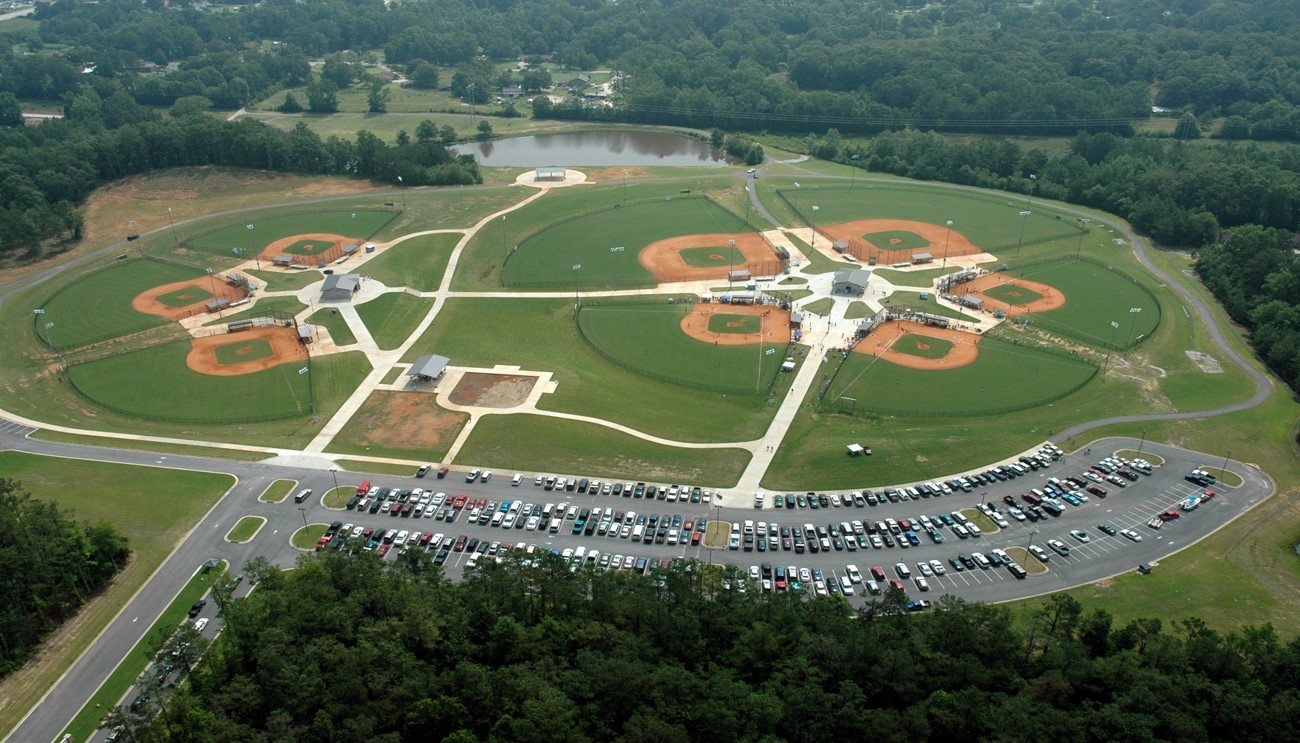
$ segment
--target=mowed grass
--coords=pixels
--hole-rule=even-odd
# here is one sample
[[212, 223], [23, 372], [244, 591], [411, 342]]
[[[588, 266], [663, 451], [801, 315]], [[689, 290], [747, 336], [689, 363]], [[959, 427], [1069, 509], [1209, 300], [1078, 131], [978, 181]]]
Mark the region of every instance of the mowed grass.
[[[856, 399], [856, 409], [897, 415], [942, 413], [950, 415], [988, 413], [1014, 407], [1028, 407], [1046, 402], [1088, 381], [1098, 370], [1089, 363], [992, 338], [986, 337], [979, 341], [977, 359], [973, 363], [953, 369], [921, 370], [906, 368], [866, 354], [851, 353], [831, 385], [827, 402], [844, 396]], [[869, 335], [862, 343], [874, 345], [879, 339]]]
[[91, 599], [73, 619], [47, 638], [38, 657], [0, 682], [0, 732], [7, 733], [94, 640], [117, 612], [151, 576], [177, 543], [235, 482], [232, 476], [52, 457], [10, 451], [0, 453], [0, 477], [16, 480], [36, 498], [54, 502], [84, 522], [107, 521], [127, 537], [132, 554], [130, 562], [105, 591]]
[[986, 251], [1014, 250], [1019, 242], [1023, 223], [1023, 242], [1035, 243], [1066, 238], [1077, 238], [1079, 231], [1073, 218], [1057, 219], [1050, 206], [1037, 201], [1030, 207], [1031, 215], [1023, 219], [1018, 213], [1026, 208], [1026, 199], [1008, 195], [1005, 199], [919, 185], [906, 187], [875, 184], [870, 188], [848, 188], [846, 183], [843, 187], [796, 188], [781, 186], [776, 191], [792, 204], [805, 223], [811, 223], [813, 205], [817, 205], [816, 221], [818, 225], [830, 225], [868, 219], [891, 219], [916, 221], [943, 226], [948, 219], [953, 221], [952, 229]]
[[[227, 226], [185, 237], [182, 241], [186, 248], [227, 255], [235, 248], [244, 248], [246, 257], [259, 253], [272, 242], [300, 234], [317, 233], [335, 234], [359, 241], [367, 239], [393, 220], [398, 212], [392, 210], [354, 209], [291, 212], [293, 207], [284, 207], [264, 214], [243, 215]], [[314, 245], [318, 241], [304, 241]]]
[[324, 534], [328, 528], [328, 524], [310, 524], [296, 530], [290, 538], [290, 542], [293, 547], [300, 550], [309, 551], [313, 550], [318, 541]]
[[336, 460], [336, 464], [348, 472], [398, 476], [403, 477], [413, 477], [419, 465], [407, 465], [383, 462], [369, 462], [369, 461], [341, 458]]
[[388, 286], [406, 286], [422, 291], [434, 291], [440, 287], [452, 251], [462, 235], [453, 233], [417, 236], [385, 249], [365, 263], [363, 268], [365, 275]]
[[433, 306], [433, 300], [417, 297], [401, 292], [389, 292], [367, 302], [356, 306], [357, 313], [370, 331], [380, 349], [387, 350], [395, 349], [405, 342]]
[[752, 315], [713, 314], [708, 318], [708, 331], [720, 334], [748, 334], [762, 332], [762, 323], [759, 317]]
[[306, 269], [288, 270], [271, 270], [269, 268], [261, 270], [252, 270], [245, 272], [262, 283], [266, 291], [276, 292], [283, 291], [296, 291], [314, 283], [322, 281], [324, 277], [319, 271]]
[[742, 255], [728, 246], [697, 247], [689, 248], [678, 251], [684, 262], [691, 266], [700, 267], [713, 267], [739, 265], [743, 265], [745, 261]]
[[64, 443], [70, 443], [124, 450], [145, 451], [167, 454], [176, 454], [242, 461], [257, 461], [271, 457], [271, 452], [219, 447], [195, 446], [165, 442], [144, 441], [133, 439], [121, 439], [112, 437], [77, 434], [45, 429], [41, 429], [30, 434], [29, 438]]
[[268, 340], [257, 338], [256, 339], [237, 341], [217, 346], [214, 350], [216, 358], [219, 364], [232, 364], [269, 358], [274, 352]]
[[354, 345], [357, 341], [355, 335], [346, 321], [345, 317], [332, 308], [319, 310], [308, 318], [309, 324], [318, 325], [328, 330], [330, 337], [337, 346]]
[[[691, 338], [679, 327], [683, 317], [694, 306], [687, 304], [619, 304], [583, 308], [579, 316], [579, 323], [585, 338], [604, 353], [649, 376], [707, 389], [713, 389], [738, 394], [764, 394], [785, 357], [785, 344], [769, 344], [765, 350], [760, 343], [740, 345], [719, 345]], [[709, 323], [710, 330], [721, 334], [747, 331], [725, 327], [729, 321], [742, 321], [755, 332], [759, 332], [761, 319], [751, 315], [724, 315], [721, 324], [723, 331], [713, 330], [713, 318]]]
[[913, 232], [906, 230], [889, 230], [884, 231], [864, 233], [861, 237], [879, 250], [906, 250], [923, 249], [931, 247], [930, 241]]
[[[466, 228], [476, 224], [488, 215], [509, 207], [536, 193], [536, 189], [511, 185], [501, 186], [485, 186], [442, 188], [416, 188], [404, 190], [406, 207], [395, 220], [387, 225], [374, 236], [376, 240], [387, 241], [416, 232], [439, 229]], [[388, 197], [396, 199], [398, 204], [402, 203], [400, 194], [393, 194]]]
[[[1064, 259], [1017, 269], [1014, 265], [1007, 273], [1009, 279], [1021, 277], [1046, 284], [1065, 294], [1066, 304], [1059, 309], [1033, 314], [1033, 322], [1047, 330], [1061, 333], [1090, 344], [1097, 345], [1112, 342], [1122, 347], [1132, 339], [1148, 336], [1155, 331], [1161, 318], [1160, 306], [1151, 295], [1131, 279], [1094, 263]], [[1116, 322], [1120, 327], [1114, 328], [1110, 322]]]
[[273, 482], [269, 485], [259, 497], [259, 501], [274, 503], [279, 503], [284, 501], [297, 485], [297, 480], [280, 479]]
[[891, 349], [902, 353], [916, 356], [927, 359], [941, 359], [953, 348], [953, 343], [947, 340], [914, 333], [907, 333], [900, 337], [892, 344]]
[[214, 295], [208, 290], [196, 286], [176, 290], [159, 296], [155, 299], [160, 303], [171, 308], [181, 308], [211, 299]]
[[454, 349], [454, 363], [469, 366], [517, 365], [526, 370], [553, 372], [557, 387], [554, 393], [543, 395], [539, 405], [545, 409], [598, 417], [671, 439], [689, 441], [729, 441], [754, 439], [765, 431], [775, 409], [749, 395], [731, 395], [692, 389], [679, 384], [652, 379], [606, 360], [583, 340], [573, 320], [573, 306], [569, 299], [545, 299], [455, 298], [448, 301], [438, 318], [402, 359], [408, 363], [425, 354]]
[[[133, 259], [94, 271], [67, 285], [38, 305], [45, 312], [34, 317], [34, 326], [43, 338], [52, 338], [59, 348], [69, 349], [162, 325], [169, 321], [160, 316], [138, 312], [131, 307], [131, 302], [137, 295], [161, 285], [199, 278], [205, 275], [202, 271], [159, 261]], [[47, 330], [44, 326], [53, 322], [53, 327]]]
[[735, 485], [751, 455], [743, 449], [692, 449], [664, 446], [588, 422], [566, 420], [537, 415], [517, 414], [486, 416], [479, 420], [457, 458], [483, 466], [507, 470], [553, 471], [559, 467], [570, 473], [601, 477], [622, 478], [635, 471], [642, 478], [726, 487]]
[[1026, 304], [1043, 298], [1042, 294], [1014, 282], [987, 288], [979, 293], [1013, 306]]
[[334, 354], [313, 358], [310, 375], [298, 373], [304, 362], [285, 363], [253, 374], [226, 376], [200, 374], [189, 369], [185, 361], [190, 343], [172, 343], [135, 352], [114, 356], [71, 367], [69, 377], [83, 395], [101, 405], [136, 417], [173, 422], [235, 422], [310, 415], [309, 379], [313, 380], [316, 411], [323, 415], [336, 408], [371, 368], [361, 353]]
[[[653, 242], [672, 237], [702, 233], [740, 233], [748, 231], [743, 221], [705, 198], [686, 198], [635, 204], [619, 209], [610, 208], [560, 222], [520, 243], [504, 268], [504, 283], [514, 286], [566, 286], [612, 286], [621, 282], [645, 284], [653, 280], [652, 274], [637, 261], [636, 256], [641, 249]], [[624, 246], [625, 252], [610, 252], [609, 247]]]
[[259, 532], [261, 528], [267, 521], [266, 517], [256, 516], [245, 516], [238, 521], [227, 533], [225, 539], [231, 542], [241, 543], [249, 541]]

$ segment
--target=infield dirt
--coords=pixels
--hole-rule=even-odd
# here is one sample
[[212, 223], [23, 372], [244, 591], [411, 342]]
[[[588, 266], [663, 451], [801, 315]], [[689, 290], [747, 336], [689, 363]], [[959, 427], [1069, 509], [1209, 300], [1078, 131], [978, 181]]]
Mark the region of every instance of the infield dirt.
[[[982, 336], [956, 330], [934, 327], [911, 321], [900, 320], [882, 323], [874, 329], [853, 348], [854, 352], [878, 357], [901, 367], [924, 370], [955, 369], [972, 363], [978, 358], [979, 352], [977, 347]], [[952, 346], [945, 356], [933, 359], [893, 350], [893, 343], [908, 334], [930, 337], [950, 342]]]
[[[307, 358], [307, 351], [298, 340], [295, 329], [279, 326], [272, 326], [247, 330], [232, 334], [228, 333], [193, 339], [191, 349], [186, 359], [187, 366], [193, 371], [216, 376], [235, 376], [254, 373], [282, 364]], [[261, 338], [270, 344], [272, 351], [271, 356], [235, 363], [221, 363], [217, 357], [216, 349], [223, 345], [247, 341]]]
[[[744, 345], [764, 343], [789, 344], [791, 337], [789, 312], [769, 305], [742, 305], [695, 303], [691, 312], [685, 315], [680, 324], [684, 333], [697, 340], [716, 345]], [[763, 318], [761, 333], [716, 333], [708, 329], [709, 320], [714, 314], [759, 316]]]
[[687, 281], [726, 278], [731, 266], [692, 266], [683, 259], [681, 251], [689, 248], [730, 246], [730, 241], [734, 240], [736, 249], [753, 271], [765, 272], [766, 267], [771, 267], [774, 273], [779, 264], [779, 259], [761, 236], [753, 233], [709, 233], [680, 236], [656, 241], [644, 247], [638, 254], [638, 262], [649, 271], [660, 281]]
[[[982, 306], [987, 310], [1003, 310], [1007, 316], [1013, 317], [1030, 313], [1039, 313], [1060, 308], [1066, 304], [1065, 295], [1058, 289], [1046, 284], [1000, 273], [993, 273], [982, 276], [964, 284], [959, 287], [967, 293], [976, 294], [983, 298]], [[983, 289], [1009, 284], [1014, 284], [1042, 295], [1040, 299], [1016, 305], [1012, 305], [981, 293]]]

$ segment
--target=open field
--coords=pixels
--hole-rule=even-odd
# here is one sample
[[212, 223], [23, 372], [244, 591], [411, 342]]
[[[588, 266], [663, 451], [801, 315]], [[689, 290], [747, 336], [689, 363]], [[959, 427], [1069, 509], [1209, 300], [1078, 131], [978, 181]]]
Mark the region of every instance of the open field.
[[363, 272], [372, 279], [392, 287], [405, 286], [422, 291], [433, 291], [439, 288], [453, 248], [463, 235], [457, 234], [437, 234], [416, 237], [386, 249], [365, 263]]
[[329, 331], [330, 337], [337, 346], [344, 346], [356, 344], [357, 340], [346, 319], [333, 308], [325, 308], [317, 311], [308, 317], [308, 323], [322, 327]]
[[197, 573], [167, 606], [145, 636], [137, 643], [64, 731], [73, 740], [89, 740], [113, 705], [128, 691], [155, 656], [161, 644], [185, 619], [190, 606], [209, 591], [214, 582], [227, 571], [224, 564], [219, 568]]
[[[47, 297], [37, 306], [45, 311], [35, 318], [34, 326], [43, 338], [51, 339], [60, 349], [69, 349], [166, 324], [164, 317], [139, 312], [132, 308], [132, 300], [141, 293], [154, 287], [204, 276], [202, 271], [155, 260], [127, 260], [87, 274], [53, 293], [46, 287]], [[53, 328], [44, 327], [53, 322]]]
[[[301, 234], [322, 233], [342, 235], [361, 242], [376, 233], [396, 217], [397, 213], [391, 210], [349, 209], [294, 212], [292, 207], [284, 206], [264, 214], [241, 216], [236, 222], [223, 227], [192, 231], [181, 240], [187, 249], [228, 255], [234, 248], [244, 249], [246, 259], [259, 253], [272, 242]], [[299, 254], [309, 255], [319, 252], [320, 241], [306, 240], [287, 247], [290, 253], [296, 245]], [[305, 245], [312, 245], [314, 249], [308, 250]]]
[[[194, 372], [186, 365], [189, 343], [171, 343], [74, 366], [68, 372], [69, 379], [87, 399], [130, 416], [174, 422], [241, 422], [283, 417], [308, 416], [313, 394], [317, 412], [326, 415], [352, 391], [370, 367], [363, 354], [354, 352], [313, 358], [311, 375], [299, 374], [300, 363], [283, 364], [256, 373], [234, 376], [216, 376]], [[308, 381], [315, 385], [309, 394]]]
[[330, 443], [328, 450], [333, 453], [352, 454], [415, 460], [439, 461], [444, 457], [469, 416], [463, 413], [446, 410], [438, 405], [433, 395], [421, 392], [381, 391], [373, 393]]
[[[554, 372], [557, 392], [542, 396], [539, 405], [545, 409], [599, 417], [657, 435], [685, 441], [727, 441], [756, 439], [766, 428], [775, 409], [751, 396], [740, 396], [688, 389], [678, 384], [658, 381], [611, 363], [591, 348], [582, 338], [573, 320], [572, 301], [565, 299], [519, 299], [459, 298], [449, 300], [435, 324], [413, 345], [403, 361], [450, 348], [455, 349], [454, 364], [492, 368], [496, 364], [518, 365], [525, 370]], [[690, 411], [691, 425], [683, 425], [682, 411]]]
[[[1049, 401], [1088, 381], [1097, 371], [1096, 367], [1078, 359], [1047, 353], [1029, 346], [1016, 345], [990, 336], [979, 341], [978, 357], [973, 363], [954, 369], [926, 370], [908, 369], [870, 355], [851, 353], [831, 385], [824, 401], [830, 403], [843, 397], [856, 398], [855, 410], [860, 413], [868, 410], [895, 415], [917, 414], [923, 416], [942, 414], [953, 416], [989, 413], [1015, 407], [1029, 407]], [[869, 334], [861, 343], [872, 346], [884, 339]]]
[[30, 438], [55, 442], [79, 444], [119, 449], [215, 458], [243, 461], [257, 461], [272, 456], [270, 452], [262, 452], [222, 448], [114, 438], [110, 437], [67, 433], [46, 429], [40, 429], [29, 435]]
[[365, 303], [356, 305], [357, 313], [370, 331], [378, 347], [383, 350], [391, 350], [400, 346], [412, 333], [433, 306], [433, 300], [417, 297], [401, 292], [389, 292]]
[[[1060, 290], [1066, 297], [1066, 305], [1054, 310], [1032, 314], [1033, 321], [1049, 331], [1058, 332], [1094, 345], [1114, 343], [1122, 347], [1154, 332], [1161, 319], [1160, 307], [1155, 299], [1140, 285], [1130, 279], [1091, 262], [1078, 262], [1067, 259], [1010, 269], [1005, 275], [1010, 282], [1021, 277], [1046, 284]], [[1116, 322], [1120, 328], [1111, 327], [1110, 322]]]
[[[682, 318], [695, 307], [690, 304], [629, 304], [585, 306], [579, 316], [579, 323], [584, 337], [604, 354], [620, 360], [622, 364], [650, 376], [704, 389], [715, 389], [740, 394], [765, 393], [785, 358], [786, 343], [768, 343], [766, 349], [775, 349], [775, 353], [766, 353], [759, 343], [744, 345], [716, 345], [691, 338], [681, 328]], [[711, 332], [759, 332], [761, 320], [759, 316], [726, 314], [724, 305], [709, 319]], [[723, 318], [723, 330], [713, 330], [712, 320]], [[751, 329], [725, 327], [729, 322], [740, 322]]]
[[23, 489], [40, 499], [55, 502], [83, 521], [108, 521], [127, 537], [132, 554], [128, 565], [105, 591], [87, 602], [78, 615], [49, 637], [35, 660], [0, 682], [0, 735], [8, 732], [89, 645], [132, 595], [145, 583], [181, 538], [235, 481], [230, 476], [40, 456], [16, 452], [0, 452], [0, 476], [22, 482]]
[[477, 423], [460, 454], [464, 459], [486, 467], [547, 472], [562, 469], [566, 473], [605, 477], [625, 477], [633, 471], [645, 479], [705, 483], [723, 487], [734, 485], [750, 457], [749, 452], [739, 449], [686, 449], [659, 445], [602, 426], [535, 415], [517, 414], [486, 416]]

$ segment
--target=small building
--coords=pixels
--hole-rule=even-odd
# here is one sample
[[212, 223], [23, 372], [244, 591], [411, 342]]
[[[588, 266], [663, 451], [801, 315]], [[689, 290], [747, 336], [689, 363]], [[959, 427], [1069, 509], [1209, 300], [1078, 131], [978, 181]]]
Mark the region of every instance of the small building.
[[350, 256], [358, 252], [360, 248], [360, 243], [353, 243], [344, 247], [342, 251], [344, 256]]
[[837, 271], [833, 279], [833, 294], [843, 296], [854, 296], [861, 297], [865, 294], [871, 273], [868, 269], [851, 269], [845, 268]]
[[555, 87], [560, 87], [569, 88], [570, 90], [579, 91], [584, 89], [590, 85], [590, 76], [585, 73], [580, 73], [572, 78], [558, 82]]
[[272, 262], [274, 266], [288, 267], [292, 265], [294, 261], [291, 256], [282, 254], [273, 257]]
[[534, 181], [561, 181], [565, 180], [567, 169], [559, 166], [545, 166], [536, 168], [535, 169]]
[[926, 252], [921, 252], [912, 254], [912, 263], [916, 265], [930, 263], [933, 259], [933, 254]]
[[229, 299], [222, 297], [218, 297], [206, 303], [205, 308], [208, 313], [220, 312], [228, 307], [230, 303]]
[[804, 319], [803, 313], [799, 311], [795, 311], [790, 313], [789, 322], [791, 328], [798, 328], [802, 326]]
[[414, 382], [422, 382], [435, 381], [442, 377], [450, 360], [446, 357], [438, 355], [426, 355], [416, 360], [406, 372], [407, 377]]
[[313, 331], [310, 324], [305, 323], [297, 325], [297, 333], [299, 342], [305, 345], [311, 343], [313, 339]]
[[972, 294], [965, 294], [957, 298], [959, 304], [975, 309], [981, 309], [982, 307], [983, 298]]
[[752, 277], [750, 271], [747, 269], [737, 269], [728, 271], [728, 281], [738, 283], [742, 282], [749, 283]]
[[356, 274], [335, 274], [327, 276], [322, 286], [321, 297], [323, 301], [350, 301], [360, 287], [360, 276]]
[[842, 254], [846, 252], [848, 248], [848, 242], [841, 240], [835, 240], [832, 244], [834, 251]]
[[791, 358], [787, 357], [787, 358], [782, 364], [780, 369], [784, 372], [793, 372], [796, 367], [796, 362]]
[[524, 89], [520, 86], [510, 86], [502, 88], [502, 96], [505, 98], [521, 98], [525, 93]]
[[238, 273], [230, 273], [223, 277], [226, 283], [236, 287], [241, 288], [250, 293], [254, 291], [258, 288], [258, 284], [250, 279]]

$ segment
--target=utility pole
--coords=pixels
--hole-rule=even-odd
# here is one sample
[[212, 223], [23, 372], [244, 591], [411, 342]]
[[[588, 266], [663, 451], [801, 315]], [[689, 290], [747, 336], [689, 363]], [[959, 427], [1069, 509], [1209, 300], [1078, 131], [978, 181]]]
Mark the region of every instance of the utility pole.
[[1091, 221], [1086, 218], [1079, 218], [1078, 221], [1080, 229], [1078, 244], [1076, 250], [1076, 260], [1080, 257], [1083, 238], [1086, 233], [1086, 224]]
[[1132, 307], [1129, 311], [1131, 317], [1130, 330], [1126, 344], [1126, 350], [1131, 346], [1133, 335], [1136, 317], [1142, 311], [1143, 307]]
[[953, 220], [947, 220], [946, 222], [945, 245], [940, 277], [942, 278], [943, 275], [946, 270], [946, 262], [948, 254], [949, 242], [951, 228], [953, 224]]
[[300, 512], [303, 521], [304, 527], [305, 529], [308, 525], [306, 514], [307, 509], [304, 507], [297, 507]]
[[575, 312], [579, 309], [580, 305], [578, 282], [578, 272], [581, 268], [581, 264], [574, 264], [572, 268], [574, 280], [575, 300]]
[[174, 223], [173, 209], [169, 206], [167, 210], [169, 217], [169, 221], [174, 242], [174, 247], [179, 247], [179, 243]]
[[812, 208], [813, 213], [812, 220], [812, 230], [811, 247], [815, 248], [816, 228], [816, 217], [820, 207], [817, 205], [813, 205]]

